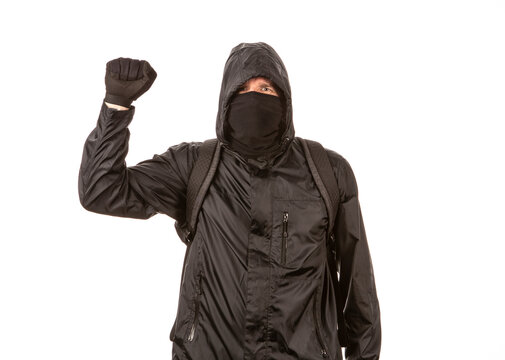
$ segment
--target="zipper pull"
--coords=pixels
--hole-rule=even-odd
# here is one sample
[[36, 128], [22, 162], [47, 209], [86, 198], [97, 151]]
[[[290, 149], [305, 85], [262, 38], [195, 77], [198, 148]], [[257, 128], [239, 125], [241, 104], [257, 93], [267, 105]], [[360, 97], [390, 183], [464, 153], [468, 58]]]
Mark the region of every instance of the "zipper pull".
[[287, 242], [287, 234], [288, 236], [287, 230], [288, 216], [288, 212], [284, 210], [283, 215], [283, 225], [282, 229], [281, 250], [281, 262], [284, 266], [286, 262]]

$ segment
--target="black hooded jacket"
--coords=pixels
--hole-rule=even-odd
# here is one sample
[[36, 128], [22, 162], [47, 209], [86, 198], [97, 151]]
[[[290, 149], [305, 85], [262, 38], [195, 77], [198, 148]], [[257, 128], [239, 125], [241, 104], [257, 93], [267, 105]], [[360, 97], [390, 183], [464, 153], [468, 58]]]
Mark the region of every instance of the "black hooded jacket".
[[[336, 300], [327, 261], [326, 234], [328, 230], [328, 218], [325, 204], [311, 175], [299, 138], [295, 136], [289, 79], [284, 65], [277, 53], [267, 43], [240, 43], [233, 48], [225, 66], [216, 121], [216, 133], [223, 146], [219, 164], [198, 216], [198, 226], [193, 240], [187, 247], [182, 271], [177, 312], [170, 336], [173, 343], [173, 359], [218, 360], [259, 359], [292, 360], [343, 359], [337, 333]], [[133, 166], [127, 167], [125, 161], [128, 150], [129, 125], [133, 118], [135, 106], [124, 112], [109, 108], [103, 102], [96, 126], [86, 139], [78, 181], [80, 202], [85, 209], [101, 214], [142, 219], [161, 213], [181, 222], [185, 221], [186, 192], [189, 175], [202, 142], [182, 142]], [[345, 351], [345, 359], [379, 359], [381, 340], [380, 312], [372, 264], [359, 202], [356, 179], [348, 161], [335, 151], [326, 148], [339, 186], [340, 202], [335, 222], [339, 265], [339, 275], [345, 297], [344, 315], [349, 336], [349, 344]], [[239, 87], [249, 78], [263, 76], [273, 81], [281, 91], [285, 102], [285, 121], [284, 132], [274, 157], [247, 160], [228, 146], [224, 134], [230, 99]]]

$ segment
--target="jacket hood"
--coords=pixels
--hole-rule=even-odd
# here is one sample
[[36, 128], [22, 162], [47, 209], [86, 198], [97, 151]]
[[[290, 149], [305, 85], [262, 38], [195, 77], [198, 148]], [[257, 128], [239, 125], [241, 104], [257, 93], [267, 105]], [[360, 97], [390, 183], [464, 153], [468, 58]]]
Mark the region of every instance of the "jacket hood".
[[242, 84], [251, 78], [260, 76], [270, 79], [282, 93], [281, 97], [284, 101], [284, 132], [282, 138], [283, 149], [293, 140], [295, 134], [292, 117], [292, 109], [291, 90], [287, 71], [280, 57], [274, 49], [269, 45], [263, 42], [258, 42], [254, 43], [240, 43], [232, 49], [225, 65], [220, 93], [218, 110], [216, 124], [216, 130], [217, 138], [224, 144], [229, 143], [225, 138], [225, 127], [231, 99]]

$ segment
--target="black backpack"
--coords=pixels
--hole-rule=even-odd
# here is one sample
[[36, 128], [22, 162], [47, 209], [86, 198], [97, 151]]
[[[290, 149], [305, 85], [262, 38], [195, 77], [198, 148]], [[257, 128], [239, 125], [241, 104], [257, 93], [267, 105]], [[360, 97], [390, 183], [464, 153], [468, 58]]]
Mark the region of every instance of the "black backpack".
[[[343, 312], [344, 299], [339, 284], [338, 270], [336, 259], [337, 254], [334, 231], [334, 222], [338, 208], [339, 194], [337, 183], [330, 161], [324, 148], [319, 142], [298, 137], [303, 145], [304, 153], [314, 180], [325, 203], [329, 217], [329, 236], [327, 240], [329, 265], [334, 286], [337, 305], [338, 336], [341, 347], [348, 346], [348, 337]], [[191, 171], [188, 183], [186, 205], [186, 219], [183, 224], [178, 221], [174, 224], [178, 235], [186, 245], [190, 244], [196, 231], [197, 218], [206, 193], [211, 183], [220, 159], [221, 147], [217, 138], [213, 138], [204, 141], [199, 150], [198, 156]]]

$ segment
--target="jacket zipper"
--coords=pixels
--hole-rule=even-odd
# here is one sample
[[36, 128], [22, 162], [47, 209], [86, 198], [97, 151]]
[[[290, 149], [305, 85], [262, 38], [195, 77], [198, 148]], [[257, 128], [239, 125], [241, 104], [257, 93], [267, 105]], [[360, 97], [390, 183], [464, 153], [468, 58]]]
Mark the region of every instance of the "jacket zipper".
[[287, 236], [288, 236], [287, 230], [288, 226], [288, 218], [289, 214], [286, 210], [285, 212], [284, 210], [283, 215], [282, 237], [281, 248], [281, 264], [284, 265], [286, 264], [287, 240]]
[[[180, 287], [179, 291], [182, 291], [182, 287], [185, 280], [186, 271], [188, 265], [187, 260], [191, 245], [194, 241], [184, 242], [187, 246], [184, 257], [183, 264], [183, 268], [181, 276]], [[176, 315], [176, 318], [173, 324], [170, 334], [170, 340], [174, 341], [175, 337], [175, 331], [177, 326], [178, 320]]]
[[201, 278], [202, 276], [200, 271], [198, 278], [198, 284], [197, 295], [195, 299], [195, 309], [193, 318], [191, 324], [191, 326], [187, 339], [189, 342], [193, 341], [196, 329], [199, 311], [199, 300], [201, 292]]
[[318, 321], [317, 304], [317, 288], [316, 291], [314, 295], [313, 304], [313, 312], [314, 324], [316, 332], [316, 334], [320, 347], [320, 353], [323, 358], [327, 358], [328, 357], [328, 353], [324, 344], [320, 330]]

